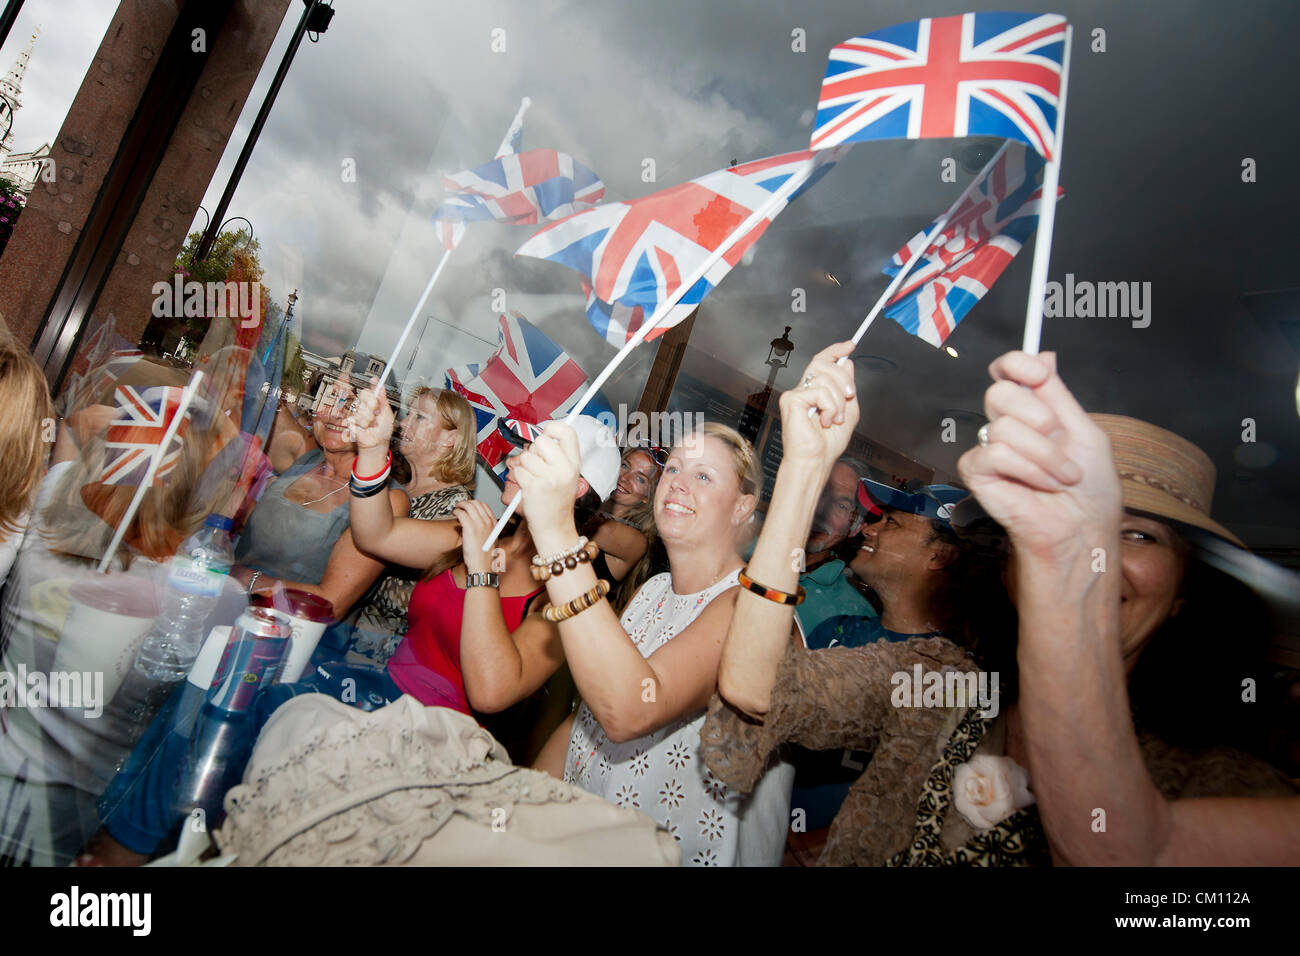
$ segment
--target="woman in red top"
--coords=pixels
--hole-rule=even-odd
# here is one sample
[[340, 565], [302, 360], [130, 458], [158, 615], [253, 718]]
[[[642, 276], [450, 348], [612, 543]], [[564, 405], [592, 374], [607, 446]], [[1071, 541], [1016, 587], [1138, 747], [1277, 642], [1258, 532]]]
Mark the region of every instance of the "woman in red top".
[[[359, 547], [368, 554], [398, 564], [429, 569], [412, 594], [407, 635], [388, 663], [388, 676], [400, 690], [431, 706], [445, 706], [464, 712], [497, 713], [530, 696], [554, 674], [564, 659], [557, 628], [538, 613], [544, 601], [529, 606], [541, 590], [529, 571], [536, 552], [526, 523], [521, 517], [508, 537], [503, 535], [490, 555], [480, 550], [494, 524], [493, 513], [483, 501], [466, 501], [456, 505], [454, 520], [417, 520], [393, 517], [390, 510], [377, 507], [383, 496], [361, 497], [351, 497], [351, 527]], [[584, 415], [573, 426], [590, 439], [582, 442], [583, 467], [575, 492], [576, 506], [593, 514], [617, 482], [620, 462], [612, 431]], [[386, 400], [367, 390], [359, 395], [350, 426], [358, 445], [357, 473], [365, 476], [382, 472], [394, 418]], [[513, 498], [519, 487], [508, 474], [501, 499], [504, 504]]]

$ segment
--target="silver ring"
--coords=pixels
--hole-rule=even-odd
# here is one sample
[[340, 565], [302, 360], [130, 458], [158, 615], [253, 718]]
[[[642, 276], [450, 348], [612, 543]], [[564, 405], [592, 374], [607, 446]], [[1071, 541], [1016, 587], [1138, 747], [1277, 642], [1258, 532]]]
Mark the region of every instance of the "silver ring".
[[801, 383], [801, 387], [805, 389], [811, 387], [811, 384], [815, 378], [815, 376], [810, 374], [805, 376]]
[[977, 433], [977, 439], [980, 446], [988, 446], [990, 441], [989, 436], [989, 424], [987, 423], [980, 427]]

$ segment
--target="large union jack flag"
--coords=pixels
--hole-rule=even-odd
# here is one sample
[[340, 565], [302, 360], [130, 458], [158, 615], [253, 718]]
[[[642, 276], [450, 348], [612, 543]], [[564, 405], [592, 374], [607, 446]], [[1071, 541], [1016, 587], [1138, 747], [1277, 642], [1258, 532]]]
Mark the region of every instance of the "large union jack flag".
[[1024, 141], [1047, 159], [1052, 159], [1067, 21], [1059, 15], [992, 11], [918, 20], [848, 40], [832, 49], [821, 92], [811, 145], [815, 149], [872, 139], [950, 137], [985, 135]]
[[114, 393], [118, 415], [110, 423], [105, 435], [103, 466], [95, 480], [108, 485], [139, 485], [144, 482], [150, 461], [155, 454], [162, 455], [152, 482], [153, 487], [161, 485], [180, 459], [183, 439], [189, 420], [189, 409], [166, 448], [159, 451], [169, 426], [179, 412], [185, 389], [177, 387], [157, 386], [140, 390], [130, 386], [119, 386]]
[[589, 320], [605, 340], [620, 347], [720, 244], [792, 177], [799, 177], [803, 184], [783, 203], [754, 225], [692, 286], [646, 338], [653, 339], [688, 316], [752, 246], [783, 207], [822, 177], [842, 154], [842, 150], [823, 153], [807, 150], [771, 157], [720, 170], [636, 200], [604, 204], [540, 229], [516, 254], [548, 259], [576, 270], [582, 276]]
[[[952, 211], [942, 231], [925, 247], [926, 238], [937, 223], [932, 222], [897, 252], [882, 269], [885, 274], [896, 275], [919, 249], [926, 247], [893, 300], [900, 299], [921, 284], [940, 274], [972, 249], [1005, 232], [1022, 244], [1036, 223], [1036, 217], [1026, 217], [1022, 209], [1039, 188], [1044, 160], [1020, 143], [1008, 143], [995, 160], [984, 170], [970, 195]], [[1065, 191], [1058, 187], [1058, 199]]]
[[532, 224], [564, 217], [595, 204], [603, 197], [605, 186], [594, 172], [567, 154], [551, 149], [534, 149], [519, 153], [508, 153], [476, 168], [445, 176], [442, 183], [449, 196], [433, 215], [444, 248], [453, 249], [462, 237], [466, 222], [494, 220], [516, 224]]
[[988, 291], [1036, 228], [1042, 194], [1042, 187], [1037, 187], [994, 236], [976, 245], [924, 281], [910, 285], [892, 298], [883, 313], [908, 331], [937, 347], [942, 346], [961, 320]]
[[[564, 415], [579, 399], [587, 384], [586, 375], [576, 361], [517, 312], [499, 316], [499, 346], [486, 362], [449, 369], [445, 374], [447, 386], [466, 398], [475, 411], [478, 451], [486, 465], [500, 477], [506, 470], [505, 459], [514, 446], [499, 432], [498, 424], [501, 419], [514, 422], [516, 432], [523, 425], [534, 425]], [[603, 411], [613, 418], [613, 412], [606, 400], [598, 395], [588, 406], [584, 413], [599, 416]]]

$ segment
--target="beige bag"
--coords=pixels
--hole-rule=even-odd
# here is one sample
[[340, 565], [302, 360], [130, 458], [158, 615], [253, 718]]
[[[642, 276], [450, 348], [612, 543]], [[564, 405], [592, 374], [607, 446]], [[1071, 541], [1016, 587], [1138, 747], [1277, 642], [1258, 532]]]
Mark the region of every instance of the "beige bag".
[[223, 854], [236, 854], [236, 865], [678, 865], [680, 853], [672, 836], [639, 811], [617, 807], [539, 771], [512, 766], [503, 747], [471, 718], [447, 708], [425, 707], [408, 695], [375, 712], [365, 713], [320, 693], [295, 697], [277, 709], [262, 731], [241, 783], [225, 795], [226, 821], [214, 836]]

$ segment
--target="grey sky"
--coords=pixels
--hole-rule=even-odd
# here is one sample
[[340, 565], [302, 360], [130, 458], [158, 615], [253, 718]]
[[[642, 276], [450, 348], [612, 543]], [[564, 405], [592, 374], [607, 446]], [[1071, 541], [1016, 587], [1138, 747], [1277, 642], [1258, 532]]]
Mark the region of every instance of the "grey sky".
[[[523, 94], [533, 98], [523, 144], [566, 150], [601, 174], [610, 199], [632, 198], [739, 161], [804, 147], [828, 48], [843, 39], [905, 20], [1004, 5], [971, 2], [712, 0], [445, 3], [338, 0], [336, 17], [319, 44], [304, 43], [230, 209], [254, 221], [272, 292], [281, 301], [296, 286], [307, 347], [333, 354], [350, 346], [387, 355], [441, 252], [428, 220], [441, 195], [438, 175], [490, 159]], [[1300, 8], [1281, 0], [1226, 6], [1213, 0], [1130, 4], [1052, 3], [1077, 27], [1052, 278], [1152, 282], [1152, 324], [1139, 330], [1123, 319], [1048, 319], [1043, 347], [1060, 351], [1062, 372], [1087, 408], [1137, 415], [1178, 431], [1206, 448], [1220, 469], [1216, 514], [1296, 544], [1300, 515], [1300, 425], [1295, 404], [1297, 354], [1246, 293], [1291, 290], [1280, 315], [1295, 318], [1297, 189], [1293, 181], [1297, 68], [1292, 49]], [[939, 164], [965, 143], [901, 141], [861, 144], [821, 184], [782, 214], [754, 251], [704, 304], [690, 344], [735, 371], [732, 380], [709, 383], [742, 397], [766, 376], [767, 342], [790, 324], [797, 351], [778, 386], [789, 386], [812, 352], [849, 335], [886, 283], [879, 266], [893, 250], [947, 206], [970, 177], [942, 183]], [[861, 347], [898, 365], [892, 373], [859, 372], [866, 435], [950, 471], [974, 426], [954, 445], [940, 441], [942, 409], [980, 409], [989, 360], [1019, 343], [1032, 247], [1027, 247], [952, 337], [956, 360], [881, 320]], [[613, 353], [584, 323], [576, 276], [562, 267], [512, 257], [530, 228], [475, 225], [439, 281], [415, 372], [435, 378], [448, 366], [485, 355], [496, 332], [489, 297], [494, 287], [594, 374]], [[114, 8], [112, 2], [29, 0], [0, 58], [6, 70], [37, 19], [45, 26], [27, 79], [16, 133], [19, 150], [51, 138]], [[301, 9], [293, 4], [204, 201], [213, 208]], [[613, 401], [635, 403], [653, 352], [646, 348], [608, 391]], [[1239, 447], [1246, 417], [1275, 455], [1263, 454]], [[791, 313], [791, 289], [807, 291], [807, 312]], [[1257, 160], [1258, 182], [1240, 181], [1244, 157]], [[657, 183], [641, 182], [642, 160], [655, 159]], [[1092, 30], [1106, 30], [1106, 53], [1090, 51]], [[791, 51], [793, 29], [806, 30], [807, 53]], [[491, 51], [496, 28], [505, 30], [505, 53]], [[355, 160], [356, 183], [342, 180], [344, 160]]]

